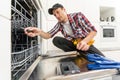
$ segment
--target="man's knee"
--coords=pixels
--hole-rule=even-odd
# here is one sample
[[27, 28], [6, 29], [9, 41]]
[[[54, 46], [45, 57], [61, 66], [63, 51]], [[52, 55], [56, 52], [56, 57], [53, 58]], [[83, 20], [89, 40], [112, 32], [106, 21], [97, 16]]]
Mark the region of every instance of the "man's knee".
[[57, 44], [60, 39], [60, 37], [56, 36], [58, 37], [54, 37], [52, 41], [55, 46], [56, 44], [56, 42]]

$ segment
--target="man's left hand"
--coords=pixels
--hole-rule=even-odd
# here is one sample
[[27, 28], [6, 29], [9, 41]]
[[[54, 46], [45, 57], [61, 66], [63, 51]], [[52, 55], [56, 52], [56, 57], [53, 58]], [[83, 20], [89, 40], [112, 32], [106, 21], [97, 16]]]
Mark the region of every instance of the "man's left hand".
[[89, 45], [85, 42], [84, 41], [80, 41], [77, 45], [76, 47], [78, 50], [87, 51], [89, 49], [90, 45]]

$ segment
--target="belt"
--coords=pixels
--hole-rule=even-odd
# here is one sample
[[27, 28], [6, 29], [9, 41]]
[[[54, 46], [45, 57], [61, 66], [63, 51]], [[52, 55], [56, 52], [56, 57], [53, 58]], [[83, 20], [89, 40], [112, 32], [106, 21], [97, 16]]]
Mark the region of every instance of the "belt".
[[[74, 45], [76, 45], [81, 41], [83, 40], [79, 38], [80, 39], [73, 39], [72, 41]], [[91, 39], [93, 40], [91, 40], [86, 44], [91, 45], [93, 44], [95, 40]]]

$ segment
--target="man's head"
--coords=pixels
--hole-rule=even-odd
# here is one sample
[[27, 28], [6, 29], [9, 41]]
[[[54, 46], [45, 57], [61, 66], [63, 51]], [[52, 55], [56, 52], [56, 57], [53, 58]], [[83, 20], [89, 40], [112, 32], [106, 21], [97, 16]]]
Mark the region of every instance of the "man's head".
[[57, 19], [59, 22], [65, 22], [67, 18], [67, 14], [64, 7], [62, 7], [64, 6], [58, 3], [57, 3], [52, 6], [53, 7], [48, 9], [48, 13], [51, 15], [54, 15]]

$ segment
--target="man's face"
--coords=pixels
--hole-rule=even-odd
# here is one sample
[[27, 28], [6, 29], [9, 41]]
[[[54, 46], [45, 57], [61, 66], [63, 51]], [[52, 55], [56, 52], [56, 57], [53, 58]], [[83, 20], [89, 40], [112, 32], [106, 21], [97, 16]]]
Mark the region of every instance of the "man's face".
[[67, 17], [67, 16], [66, 12], [64, 8], [58, 8], [54, 10], [53, 9], [53, 14], [57, 19], [59, 22], [65, 22], [65, 21]]

